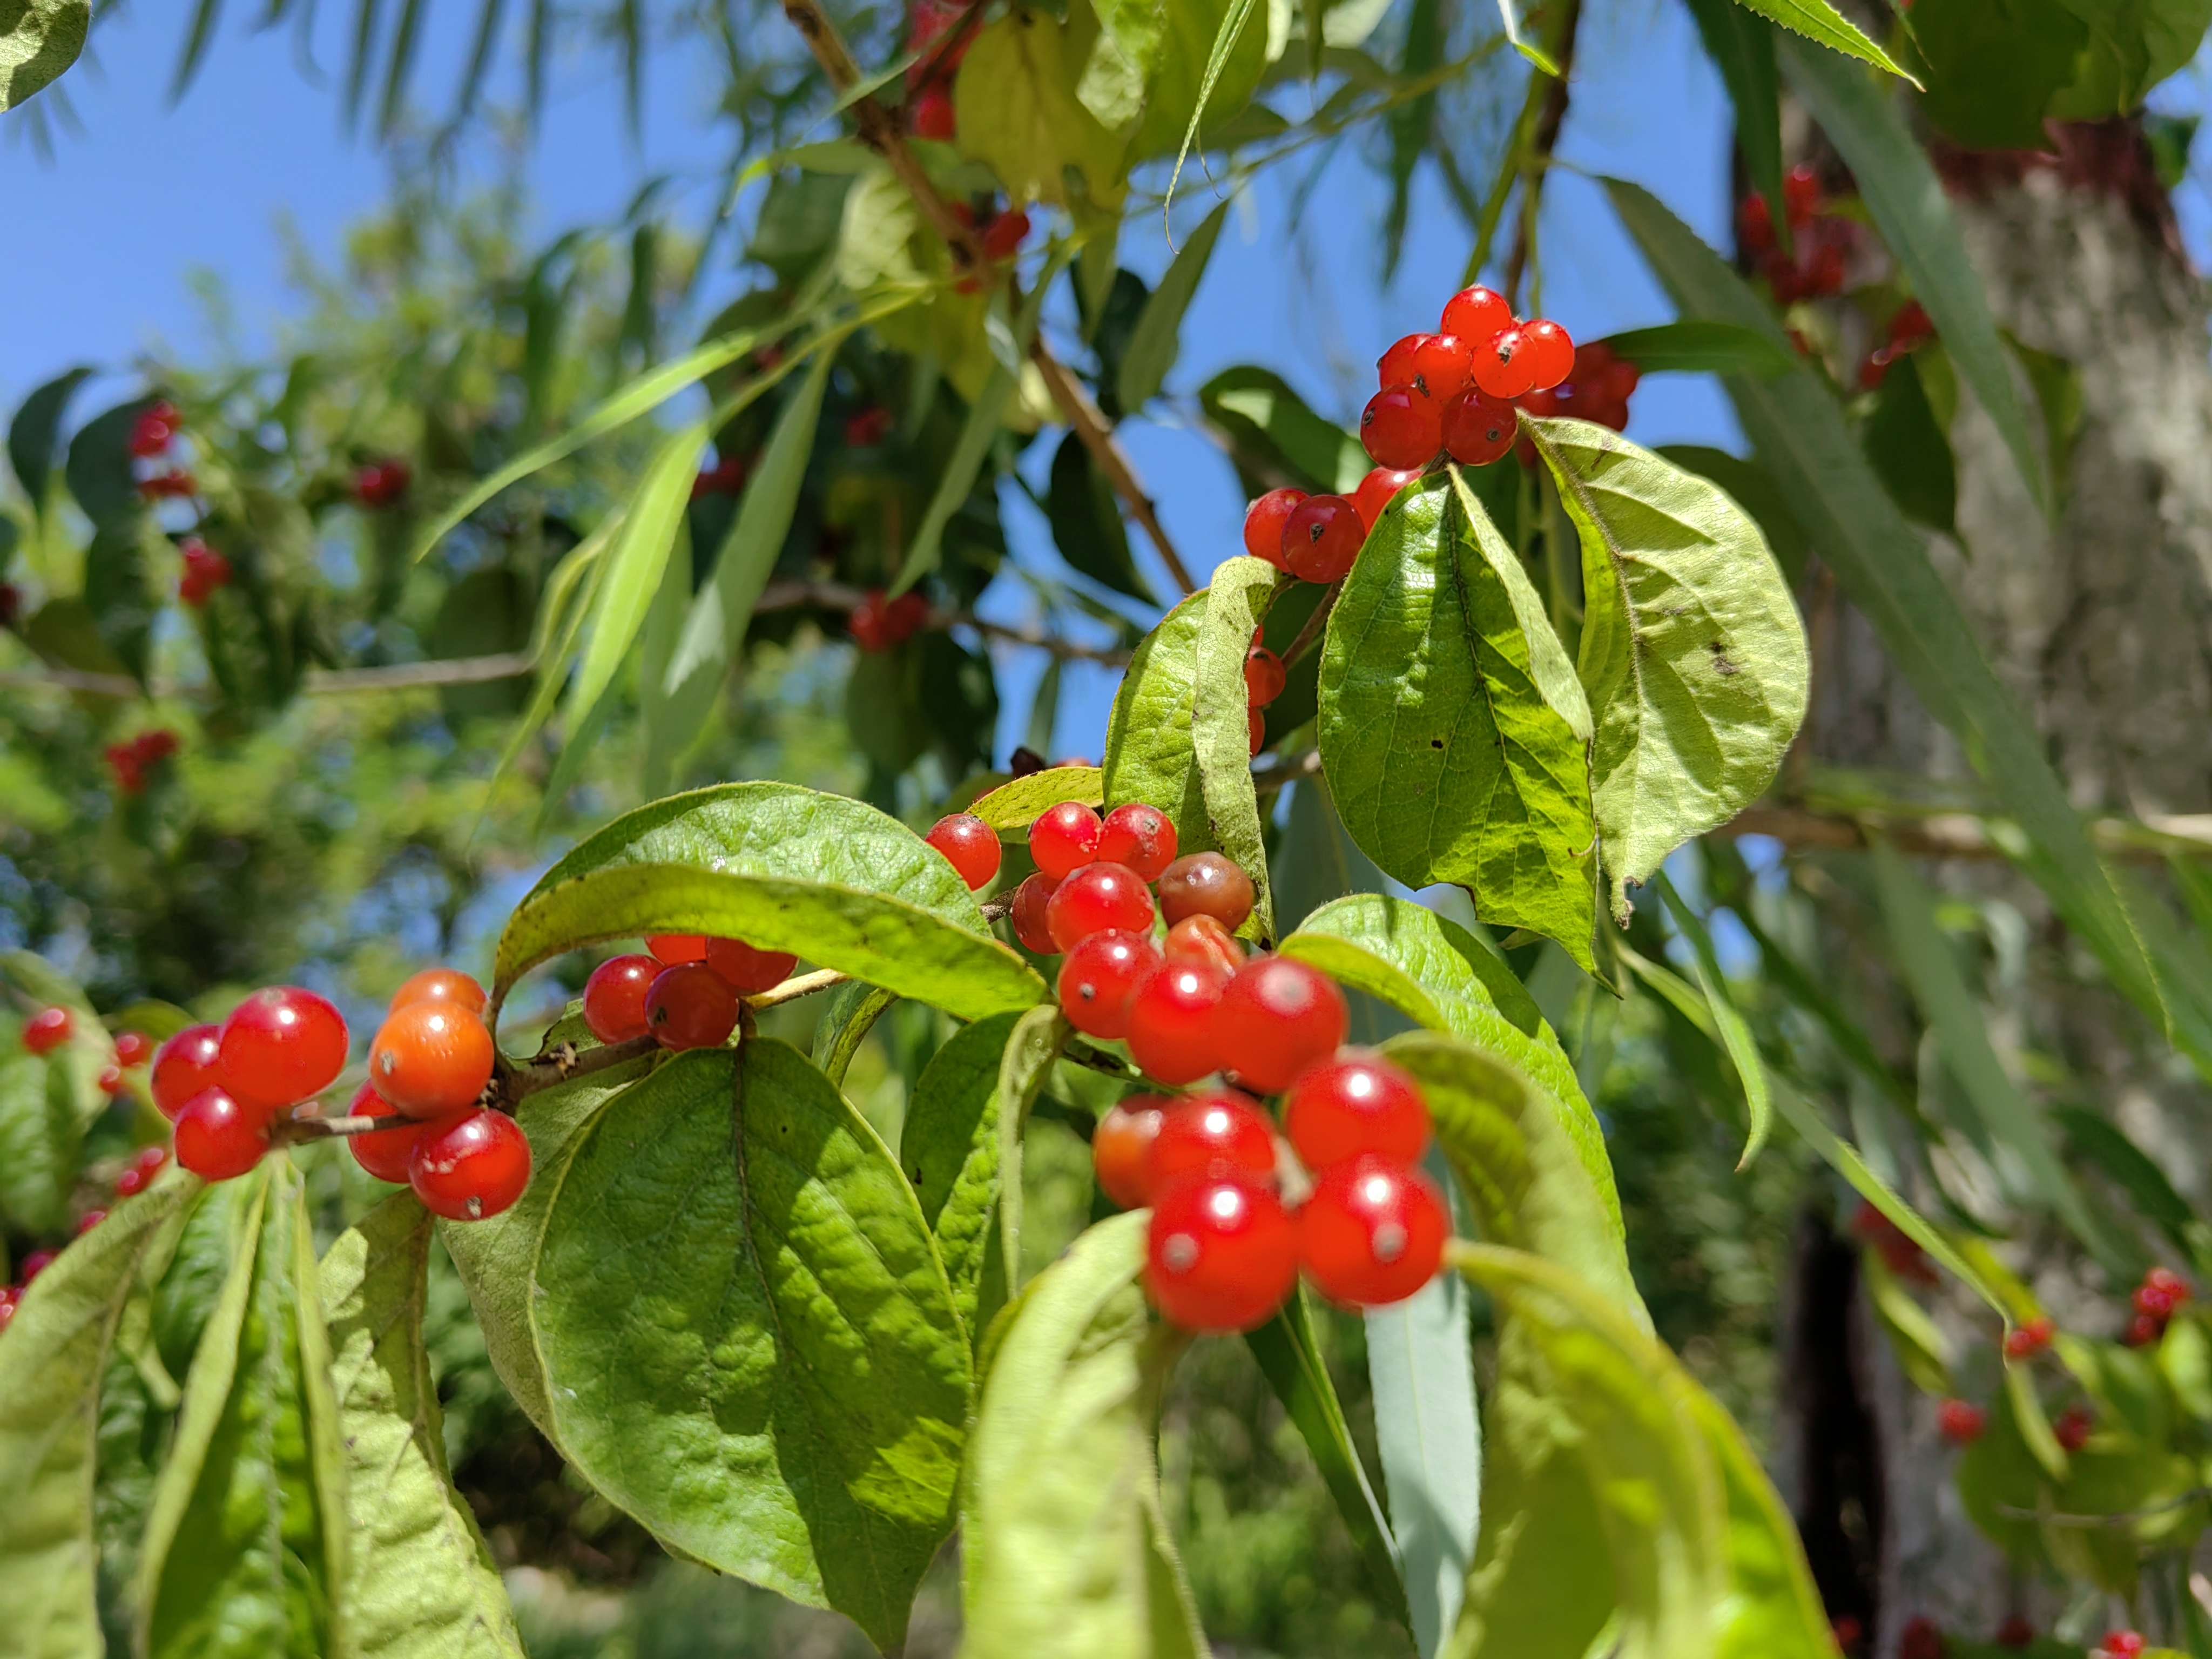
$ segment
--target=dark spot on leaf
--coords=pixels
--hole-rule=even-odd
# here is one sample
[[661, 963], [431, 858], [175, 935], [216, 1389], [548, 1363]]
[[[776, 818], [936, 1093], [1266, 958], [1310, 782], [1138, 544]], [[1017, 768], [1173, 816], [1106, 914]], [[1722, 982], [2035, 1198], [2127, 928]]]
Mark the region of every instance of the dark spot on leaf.
[[1718, 638], [1709, 642], [1708, 649], [1713, 655], [1715, 672], [1725, 676], [1740, 672], [1739, 665], [1735, 664], [1725, 653], [1723, 641]]
[[1440, 738], [1432, 738], [1431, 741], [1431, 749], [1441, 750], [1445, 747], [1444, 741]]

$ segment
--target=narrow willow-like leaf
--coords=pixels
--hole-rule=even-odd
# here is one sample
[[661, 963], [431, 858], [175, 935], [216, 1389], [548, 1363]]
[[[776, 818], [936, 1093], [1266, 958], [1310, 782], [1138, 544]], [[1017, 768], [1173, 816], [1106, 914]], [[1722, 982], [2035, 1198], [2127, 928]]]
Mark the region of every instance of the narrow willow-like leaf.
[[1147, 300], [1121, 353], [1116, 387], [1119, 403], [1125, 411], [1139, 411], [1160, 390], [1178, 354], [1180, 328], [1209, 262], [1231, 204], [1225, 199], [1210, 213], [1180, 249]]
[[332, 1243], [319, 1268], [319, 1298], [333, 1348], [333, 1383], [344, 1449], [347, 1509], [357, 1532], [346, 1597], [356, 1651], [383, 1659], [521, 1659], [523, 1650], [502, 1583], [467, 1505], [453, 1487], [446, 1464], [441, 1415], [422, 1333], [433, 1219], [410, 1191], [391, 1196]]
[[1151, 1320], [1137, 1282], [1143, 1266], [1147, 1213], [1138, 1211], [1092, 1226], [1006, 1311], [994, 1339], [961, 1483], [966, 1659], [1198, 1659], [1208, 1650], [1160, 1518], [1153, 1437], [1161, 1389], [1181, 1340]]
[[[1002, 1066], [1018, 1023], [1038, 1015], [1001, 1014], [963, 1026], [933, 1056], [914, 1085], [902, 1131], [898, 1156], [945, 1266], [955, 1307], [974, 1346], [998, 1309], [984, 1303], [987, 1266], [994, 1249], [1000, 1175], [1000, 1085]], [[1003, 1298], [1003, 1274], [995, 1288]]]
[[[90, 368], [79, 365], [35, 388], [18, 407], [9, 424], [7, 442], [9, 460], [34, 514], [43, 514], [54, 460], [60, 449], [60, 428], [68, 403], [79, 386], [94, 372]], [[0, 52], [0, 63], [4, 63], [4, 52]]]
[[[1676, 372], [1772, 375], [1789, 372], [1798, 365], [1762, 333], [1728, 324], [1702, 321], [1680, 321], [1618, 333], [1600, 342], [1645, 373]], [[1735, 0], [1709, 0], [1715, 5], [1732, 5]]]
[[499, 996], [534, 964], [586, 943], [664, 932], [692, 932], [743, 938], [762, 949], [786, 951], [969, 1019], [1043, 1001], [1044, 984], [1011, 949], [989, 935], [974, 896], [939, 854], [897, 821], [861, 803], [789, 785], [756, 781], [720, 786], [657, 801], [617, 818], [556, 864], [523, 899], [501, 936], [495, 964]]
[[1275, 928], [1262, 820], [1251, 771], [1246, 663], [1251, 643], [1279, 581], [1290, 580], [1265, 561], [1241, 556], [1225, 561], [1213, 572], [1201, 613], [1193, 660], [1191, 732], [1193, 757], [1208, 826], [1206, 839], [1244, 870], [1254, 882], [1255, 902], [1250, 918], [1240, 931], [1267, 945], [1273, 942]]
[[1000, 1184], [998, 1211], [1000, 1251], [1006, 1292], [1018, 1288], [1021, 1263], [1020, 1244], [1024, 1204], [1023, 1148], [1029, 1117], [1060, 1054], [1074, 1032], [1055, 1004], [1048, 1002], [1029, 1011], [1014, 1027], [1005, 1046], [997, 1085], [998, 1180]]
[[1338, 809], [1354, 842], [1387, 873], [1411, 888], [1451, 881], [1468, 887], [1485, 921], [1535, 931], [1559, 940], [1586, 970], [1594, 972], [1596, 850], [1586, 746], [1543, 695], [1510, 592], [1481, 549], [1462, 505], [1448, 480], [1404, 491], [1379, 520], [1328, 620], [1320, 675], [1320, 748]]
[[1871, 40], [1826, 0], [1738, 0], [1740, 3], [1781, 25], [1784, 28], [1842, 54], [1871, 64], [1918, 87], [1921, 82], [1899, 66]]
[[82, 52], [92, 19], [91, 0], [28, 0], [13, 8], [4, 32], [0, 32], [0, 113], [19, 106], [70, 67]]
[[1737, 1167], [1741, 1172], [1761, 1151], [1771, 1131], [1772, 1108], [1765, 1067], [1747, 1022], [1734, 1002], [1706, 924], [1683, 900], [1662, 873], [1657, 880], [1661, 896], [1678, 929], [1692, 946], [1693, 971], [1724, 1048], [1745, 1095], [1748, 1127], [1746, 1144]]
[[421, 29], [427, 7], [424, 0], [404, 0], [391, 44], [378, 119], [379, 138], [388, 143], [398, 128], [404, 110], [406, 91], [420, 44]]
[[1002, 832], [1026, 829], [1049, 807], [1070, 799], [1096, 808], [1104, 805], [1103, 775], [1099, 769], [1087, 766], [1055, 766], [1012, 781], [979, 797], [966, 809], [994, 829]]
[[0, 1645], [28, 1659], [98, 1659], [105, 1651], [95, 1597], [100, 1556], [94, 1532], [94, 1474], [102, 1386], [123, 1313], [147, 1268], [174, 1242], [173, 1223], [200, 1187], [197, 1180], [178, 1172], [167, 1175], [144, 1193], [118, 1203], [104, 1223], [60, 1255], [26, 1291], [0, 1346], [0, 1605], [7, 1608]]
[[1596, 817], [1616, 921], [1626, 922], [1629, 885], [1647, 880], [1677, 845], [1728, 820], [1767, 787], [1802, 720], [1808, 690], [1808, 657], [1795, 603], [1756, 524], [1717, 487], [1589, 422], [1553, 418], [1525, 421], [1522, 427], [1547, 466], [1582, 544], [1585, 614], [1577, 665], [1598, 722], [1592, 762]]
[[1240, 365], [1218, 373], [1200, 389], [1200, 404], [1246, 474], [1273, 483], [1287, 480], [1312, 490], [1348, 492], [1356, 487], [1372, 465], [1358, 440], [1313, 410], [1280, 376], [1257, 366]]
[[1166, 226], [1182, 167], [1198, 138], [1206, 110], [1255, 9], [1255, 0], [1232, 0], [1224, 11], [1170, 174], [1163, 204], [1163, 223]]
[[[1713, 60], [1728, 90], [1735, 114], [1736, 139], [1751, 185], [1766, 203], [1779, 239], [1789, 236], [1788, 216], [1784, 194], [1784, 161], [1780, 131], [1779, 82], [1772, 32], [1764, 21], [1735, 0], [1687, 0], [1708, 56]], [[1628, 361], [1643, 362], [1631, 354]]]
[[1540, 73], [1557, 78], [1561, 72], [1558, 64], [1539, 46], [1526, 39], [1522, 30], [1514, 0], [1498, 0], [1503, 29], [1506, 38], [1522, 57]]
[[798, 1601], [843, 1611], [885, 1650], [902, 1640], [915, 1588], [949, 1528], [969, 1396], [970, 1355], [942, 1267], [913, 1193], [880, 1139], [804, 1057], [781, 1042], [757, 1037], [739, 1052], [698, 1051], [675, 1057], [582, 1129], [548, 1215], [533, 1271], [531, 1315], [559, 1445], [581, 1474], [675, 1549]]

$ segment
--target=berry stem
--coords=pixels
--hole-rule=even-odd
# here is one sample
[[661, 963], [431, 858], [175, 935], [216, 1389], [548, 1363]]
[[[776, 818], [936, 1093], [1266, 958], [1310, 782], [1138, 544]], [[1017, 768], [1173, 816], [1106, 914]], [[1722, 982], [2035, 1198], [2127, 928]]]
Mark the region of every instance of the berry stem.
[[1279, 656], [1287, 673], [1321, 638], [1328, 619], [1340, 595], [1346, 578], [1340, 578], [1330, 586], [1288, 647]]

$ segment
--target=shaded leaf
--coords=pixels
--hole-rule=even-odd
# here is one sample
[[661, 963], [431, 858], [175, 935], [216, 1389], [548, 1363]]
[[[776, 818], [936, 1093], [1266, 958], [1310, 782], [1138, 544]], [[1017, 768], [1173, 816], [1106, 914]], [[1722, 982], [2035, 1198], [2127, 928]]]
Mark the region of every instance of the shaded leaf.
[[1372, 465], [1358, 440], [1312, 410], [1281, 378], [1263, 368], [1240, 366], [1221, 371], [1200, 388], [1200, 403], [1210, 422], [1227, 441], [1242, 471], [1267, 484], [1292, 483], [1313, 491], [1348, 491], [1355, 488]]
[[1205, 272], [1231, 204], [1225, 200], [1212, 211], [1179, 250], [1149, 297], [1121, 356], [1117, 385], [1119, 403], [1123, 411], [1137, 412], [1159, 392], [1178, 354], [1180, 327]]
[[1109, 587], [1151, 605], [1158, 600], [1136, 568], [1115, 495], [1079, 435], [1072, 431], [1064, 437], [1054, 457], [1048, 489], [1047, 509], [1055, 546], [1072, 568]]
[[40, 386], [24, 399], [9, 423], [7, 450], [12, 469], [34, 512], [43, 512], [66, 406], [78, 386], [95, 371], [80, 365]]
[[1268, 945], [1274, 940], [1275, 928], [1263, 824], [1250, 766], [1247, 661], [1252, 641], [1274, 592], [1291, 580], [1262, 560], [1238, 555], [1217, 566], [1205, 594], [1192, 659], [1191, 737], [1193, 758], [1207, 824], [1205, 842], [1226, 854], [1251, 877], [1255, 898], [1250, 917], [1239, 931]]
[[[1612, 335], [1602, 341], [1619, 358], [1632, 363], [1645, 373], [1672, 372], [1767, 375], [1787, 373], [1798, 364], [1795, 355], [1777, 348], [1770, 337], [1758, 331], [1727, 324], [1703, 321], [1679, 321]], [[1701, 0], [1705, 4], [1732, 4], [1734, 0]]]
[[1024, 1210], [1024, 1149], [1029, 1117], [1059, 1055], [1073, 1036], [1073, 1030], [1054, 1003], [1048, 1002], [1024, 1013], [1008, 1037], [1000, 1062], [997, 1086], [998, 1176], [1000, 1185], [998, 1211], [1000, 1253], [1006, 1290], [1018, 1288], [1021, 1261], [1021, 1233]]
[[812, 1058], [833, 1084], [842, 1087], [851, 1061], [878, 1019], [897, 999], [894, 994], [854, 980], [834, 988], [826, 1002], [815, 1034]]
[[1719, 70], [1735, 112], [1736, 143], [1752, 186], [1768, 204], [1771, 224], [1785, 238], [1790, 226], [1784, 192], [1784, 161], [1780, 133], [1779, 81], [1771, 32], [1765, 23], [1735, 0], [1687, 0], [1706, 52]]
[[[999, 1091], [1002, 1064], [1018, 1022], [1036, 1017], [1002, 1013], [958, 1030], [931, 1059], [913, 1086], [901, 1134], [899, 1158], [945, 1268], [956, 1311], [974, 1346], [997, 1310], [982, 1302], [987, 1261], [994, 1249], [1000, 1188], [1000, 1127]], [[1003, 1298], [1003, 1273], [997, 1289]]]
[[1920, 103], [1929, 119], [1948, 137], [1968, 147], [2044, 149], [2049, 143], [2043, 124], [2053, 99], [2075, 78], [2087, 40], [2088, 30], [2062, 0], [1928, 0], [1912, 16], [1912, 43], [1928, 69], [1926, 94]]
[[[1131, 152], [1132, 161], [1173, 153], [1206, 115], [1216, 126], [1242, 109], [1260, 83], [1267, 62], [1267, 29], [1250, 25], [1250, 8], [1234, 0], [1094, 0], [1103, 35], [1099, 50], [1119, 58], [1114, 79], [1133, 78], [1142, 88], [1142, 113]], [[1113, 102], [1100, 97], [1092, 106], [1111, 125]], [[1125, 398], [1124, 406], [1133, 410], [1143, 400]], [[1095, 58], [1088, 88], [1099, 68]]]
[[17, 0], [0, 33], [0, 113], [19, 106], [72, 65], [82, 52], [92, 19], [91, 0]]
[[1914, 357], [1909, 355], [1888, 367], [1861, 432], [1868, 459], [1903, 513], [1929, 527], [1955, 537], [1956, 468], [1948, 434], [1936, 416]]
[[133, 475], [129, 441], [140, 416], [156, 400], [146, 396], [105, 410], [81, 426], [70, 441], [64, 467], [65, 481], [72, 496], [98, 529], [136, 520], [143, 514], [143, 504]]
[[975, 32], [953, 88], [958, 143], [962, 153], [991, 167], [1016, 205], [1031, 202], [1109, 210], [1118, 206], [1126, 191], [1126, 156], [1130, 134], [1110, 130], [1087, 106], [1078, 88], [1100, 32], [1097, 15], [1083, 5], [1060, 22], [1048, 10], [1018, 7]]

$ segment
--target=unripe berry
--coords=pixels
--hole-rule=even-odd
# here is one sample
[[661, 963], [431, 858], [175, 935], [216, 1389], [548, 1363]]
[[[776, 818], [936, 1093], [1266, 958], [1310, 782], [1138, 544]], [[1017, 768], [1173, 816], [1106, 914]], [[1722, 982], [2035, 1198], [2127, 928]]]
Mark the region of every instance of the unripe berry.
[[1307, 498], [1291, 513], [1285, 526], [1279, 564], [1300, 579], [1321, 584], [1333, 583], [1346, 575], [1354, 565], [1365, 537], [1365, 528], [1356, 508], [1344, 496], [1323, 495]]
[[1002, 860], [1002, 848], [997, 832], [972, 814], [954, 812], [939, 819], [924, 839], [946, 859], [970, 890], [981, 890], [997, 876]]
[[1287, 486], [1267, 492], [1249, 503], [1243, 523], [1243, 536], [1246, 553], [1282, 568], [1285, 528], [1293, 512], [1308, 499], [1308, 492]]
[[350, 1115], [392, 1119], [397, 1127], [346, 1137], [348, 1149], [358, 1164], [374, 1178], [403, 1186], [410, 1181], [410, 1160], [414, 1148], [424, 1133], [434, 1129], [437, 1124], [405, 1116], [377, 1093], [373, 1084], [363, 1084], [347, 1109]]
[[1231, 972], [1215, 962], [1186, 959], [1164, 963], [1139, 985], [1128, 1005], [1127, 1040], [1132, 1057], [1146, 1074], [1162, 1083], [1176, 1085], [1193, 1082], [1218, 1069], [1212, 1019]]
[[1154, 899], [1144, 878], [1124, 865], [1101, 862], [1086, 865], [1060, 883], [1048, 902], [1046, 912], [1048, 928], [1059, 948], [1066, 952], [1092, 934], [1110, 929], [1148, 935], [1155, 920]]
[[1423, 467], [1434, 459], [1443, 448], [1441, 404], [1418, 386], [1401, 385], [1384, 388], [1370, 399], [1363, 412], [1359, 436], [1367, 453], [1378, 465], [1397, 468]]
[[1439, 1267], [1449, 1228], [1443, 1200], [1432, 1183], [1410, 1166], [1370, 1155], [1325, 1170], [1297, 1219], [1301, 1267], [1310, 1281], [1331, 1301], [1347, 1306], [1382, 1306], [1406, 1299], [1426, 1285]]
[[1987, 1414], [1984, 1409], [1963, 1400], [1949, 1399], [1940, 1403], [1937, 1416], [1938, 1428], [1944, 1438], [1957, 1445], [1965, 1446], [1979, 1438], [1986, 1426]]
[[321, 995], [300, 988], [268, 988], [252, 994], [234, 1011], [221, 1030], [221, 1064], [223, 1085], [242, 1103], [267, 1109], [281, 1109], [311, 1098], [331, 1084], [343, 1067], [349, 1044], [346, 1024], [335, 1006]]
[[[1370, 534], [1391, 501], [1406, 485], [1415, 481], [1422, 475], [1419, 468], [1397, 469], [1377, 467], [1369, 472], [1350, 497], [1366, 531]], [[1448, 426], [1443, 434], [1449, 449], [1449, 435]]]
[[30, 1017], [22, 1028], [21, 1036], [22, 1047], [33, 1055], [45, 1056], [67, 1042], [74, 1031], [74, 1016], [68, 1007], [57, 1005], [42, 1008]]
[[211, 1182], [232, 1179], [251, 1172], [269, 1149], [266, 1112], [246, 1106], [220, 1087], [204, 1090], [184, 1107], [175, 1120], [174, 1142], [177, 1161], [187, 1170]]
[[1273, 703], [1282, 695], [1287, 685], [1287, 671], [1279, 656], [1263, 645], [1255, 643], [1249, 650], [1244, 667], [1249, 707], [1262, 708]]
[[419, 1120], [448, 1116], [475, 1105], [492, 1076], [496, 1053], [489, 1030], [479, 1015], [436, 1002], [422, 1001], [404, 1006], [389, 1016], [372, 1044], [368, 1064], [370, 1082], [378, 1094], [404, 1115]]
[[1518, 418], [1513, 405], [1478, 391], [1465, 392], [1445, 406], [1443, 420], [1443, 445], [1454, 460], [1463, 465], [1487, 465], [1504, 458], [1511, 449], [1518, 434]]
[[1157, 808], [1141, 802], [1129, 802], [1115, 807], [1104, 817], [1097, 852], [1098, 863], [1124, 866], [1147, 884], [1158, 880], [1176, 855], [1177, 836], [1173, 821]]
[[1224, 1092], [1185, 1097], [1169, 1105], [1147, 1158], [1146, 1177], [1157, 1195], [1179, 1182], [1231, 1176], [1257, 1181], [1273, 1180], [1278, 1162], [1272, 1124], [1267, 1116], [1247, 1099]]
[[1095, 811], [1077, 801], [1062, 801], [1048, 809], [1031, 825], [1028, 845], [1037, 871], [1056, 884], [1097, 859], [1103, 828]]
[[1297, 1270], [1296, 1233], [1291, 1219], [1273, 1192], [1245, 1180], [1231, 1179], [1184, 1183], [1157, 1196], [1148, 1232], [1146, 1284], [1151, 1300], [1165, 1318], [1190, 1331], [1228, 1333], [1251, 1329], [1266, 1322], [1280, 1308], [1294, 1287]]
[[1076, 1030], [1088, 1036], [1110, 1040], [1127, 1035], [1128, 1006], [1135, 988], [1160, 963], [1159, 952], [1147, 934], [1118, 930], [1093, 933], [1069, 949], [1058, 975], [1056, 989], [1062, 1012]]
[[1295, 1079], [1284, 1103], [1285, 1132], [1306, 1167], [1317, 1172], [1370, 1153], [1407, 1166], [1417, 1163], [1426, 1150], [1432, 1133], [1428, 1109], [1417, 1084], [1403, 1071], [1376, 1055], [1350, 1048], [1308, 1068]]
[[740, 995], [758, 995], [790, 978], [797, 962], [794, 953], [762, 951], [742, 940], [714, 936], [704, 941], [704, 963]]
[[1215, 1024], [1224, 1066], [1243, 1084], [1265, 1094], [1283, 1091], [1310, 1065], [1330, 1055], [1343, 1044], [1348, 1028], [1348, 1010], [1341, 992], [1328, 976], [1303, 963], [1277, 955], [1247, 963], [1224, 991]]
[[1567, 381], [1574, 371], [1576, 351], [1571, 337], [1561, 325], [1548, 319], [1538, 319], [1522, 325], [1522, 348], [1532, 378], [1531, 390], [1547, 391]]
[[484, 988], [472, 977], [451, 968], [426, 969], [412, 975], [397, 990], [387, 1008], [390, 1013], [412, 1003], [431, 1002], [481, 1017], [489, 1004]]
[[1485, 286], [1476, 285], [1462, 291], [1445, 304], [1441, 319], [1441, 329], [1464, 340], [1473, 352], [1479, 353], [1499, 335], [1514, 325], [1512, 308], [1502, 296]]
[[1158, 885], [1158, 905], [1170, 927], [1193, 915], [1209, 915], [1233, 933], [1250, 915], [1255, 901], [1255, 890], [1249, 877], [1224, 854], [1210, 851], [1178, 857], [1162, 875]]
[[1097, 1186], [1119, 1209], [1128, 1210], [1142, 1207], [1150, 1202], [1151, 1192], [1147, 1163], [1150, 1146], [1157, 1135], [1168, 1103], [1155, 1096], [1131, 1096], [1110, 1109], [1095, 1127], [1091, 1144]]
[[527, 1139], [512, 1119], [496, 1111], [477, 1110], [426, 1128], [410, 1158], [410, 1183], [419, 1200], [434, 1214], [456, 1221], [474, 1221], [497, 1215], [510, 1207], [528, 1185], [532, 1161]]
[[582, 1012], [587, 1027], [600, 1042], [610, 1045], [633, 1041], [648, 1034], [645, 998], [663, 965], [653, 956], [628, 955], [608, 959], [593, 970], [585, 987]]
[[1494, 398], [1509, 400], [1534, 389], [1534, 359], [1527, 348], [1527, 331], [1516, 327], [1499, 334], [1488, 347], [1475, 352], [1471, 376], [1475, 386]]
[[726, 981], [703, 963], [679, 964], [664, 968], [647, 989], [645, 1004], [647, 1027], [661, 1047], [677, 1052], [723, 1045], [738, 1023], [738, 996]]
[[1245, 962], [1243, 948], [1227, 927], [1212, 915], [1199, 914], [1175, 923], [1168, 931], [1163, 947], [1164, 959], [1170, 963], [1192, 963], [1216, 966], [1226, 975], [1232, 975]]
[[1022, 946], [1039, 955], [1056, 955], [1058, 948], [1050, 933], [1048, 915], [1049, 902], [1058, 883], [1039, 872], [1029, 875], [1017, 889], [1010, 915], [1016, 935]]

